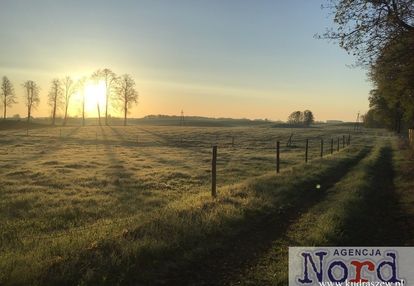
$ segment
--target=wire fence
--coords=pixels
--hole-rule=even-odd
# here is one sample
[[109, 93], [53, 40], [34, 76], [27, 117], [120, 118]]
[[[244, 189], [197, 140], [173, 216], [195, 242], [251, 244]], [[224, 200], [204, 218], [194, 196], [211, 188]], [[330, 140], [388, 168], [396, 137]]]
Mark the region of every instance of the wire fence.
[[[217, 174], [220, 170], [220, 164], [230, 164], [237, 160], [235, 152], [246, 150], [250, 151], [254, 154], [260, 151], [267, 151], [262, 157], [256, 157], [260, 160], [268, 160], [268, 164], [273, 165], [275, 174], [285, 167], [285, 155], [291, 153], [301, 154], [302, 162], [308, 162], [312, 159], [319, 158], [335, 153], [358, 141], [358, 134], [334, 134], [309, 136], [297, 135], [285, 132], [285, 137], [282, 141], [276, 136], [250, 137], [243, 135], [207, 134], [203, 134], [201, 139], [192, 139], [190, 134], [163, 134], [142, 128], [137, 128], [132, 132], [127, 133], [123, 130], [111, 127], [107, 128], [96, 128], [95, 135], [89, 131], [84, 135], [81, 127], [74, 127], [70, 129], [55, 128], [47, 131], [39, 129], [28, 134], [14, 134], [14, 136], [29, 136], [33, 139], [41, 139], [60, 140], [66, 143], [103, 145], [107, 147], [123, 146], [133, 148], [144, 147], [162, 147], [195, 150], [202, 152], [203, 156], [211, 156], [211, 196], [216, 197], [219, 193], [217, 186]], [[64, 231], [42, 235], [21, 235], [11, 230], [2, 232], [0, 244], [5, 245], [13, 241], [24, 241], [47, 240], [74, 235], [79, 232], [88, 231], [127, 224], [138, 220], [132, 217], [114, 219], [110, 221], [98, 222], [92, 225], [73, 227]], [[221, 154], [221, 150], [226, 150], [226, 154]], [[109, 130], [113, 134], [108, 134]]]

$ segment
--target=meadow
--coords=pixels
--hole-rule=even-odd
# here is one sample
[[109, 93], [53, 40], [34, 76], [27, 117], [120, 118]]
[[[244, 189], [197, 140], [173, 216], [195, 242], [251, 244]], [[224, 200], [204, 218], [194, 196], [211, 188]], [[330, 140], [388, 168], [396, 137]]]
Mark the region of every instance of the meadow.
[[[229, 284], [240, 275], [258, 283], [269, 276], [261, 275], [259, 281], [255, 277], [264, 269], [235, 274], [233, 269], [244, 269], [235, 261], [257, 261], [251, 255], [259, 253], [278, 257], [282, 254], [265, 254], [266, 245], [283, 234], [292, 232], [287, 226], [303, 211], [309, 210], [308, 220], [326, 227], [296, 242], [300, 244], [332, 243], [342, 229], [332, 216], [341, 216], [337, 221], [349, 221], [347, 209], [365, 197], [334, 189], [371, 190], [372, 175], [366, 174], [388, 162], [381, 161], [385, 155], [390, 161], [391, 151], [396, 148], [396, 139], [384, 130], [354, 131], [352, 125], [317, 125], [311, 128], [278, 128], [269, 123], [252, 126], [212, 127], [131, 125], [127, 126], [76, 126], [35, 128], [26, 133], [24, 129], [0, 130], [0, 230], [0, 285], [126, 285], [140, 283], [144, 285], [189, 284], [195, 281], [199, 284]], [[218, 197], [210, 198], [212, 145], [218, 145], [217, 177]], [[342, 216], [326, 207], [326, 213], [312, 214], [318, 210], [311, 207], [318, 203], [344, 205]], [[276, 140], [281, 142], [281, 172], [277, 175], [275, 170]], [[283, 273], [284, 259], [265, 267], [270, 273]], [[213, 267], [215, 260], [234, 265], [230, 269]], [[305, 139], [309, 139], [309, 163], [304, 163]], [[237, 247], [245, 249], [245, 259], [231, 255]], [[351, 135], [351, 145], [343, 147], [342, 140], [344, 135]], [[325, 141], [324, 157], [320, 158], [320, 139]], [[284, 275], [280, 274], [275, 281], [283, 285]], [[332, 137], [335, 141], [333, 155], [329, 147]], [[292, 147], [285, 146], [293, 132]], [[269, 231], [268, 223], [277, 227]], [[357, 183], [366, 186], [353, 188]], [[339, 137], [340, 151], [336, 150]]]

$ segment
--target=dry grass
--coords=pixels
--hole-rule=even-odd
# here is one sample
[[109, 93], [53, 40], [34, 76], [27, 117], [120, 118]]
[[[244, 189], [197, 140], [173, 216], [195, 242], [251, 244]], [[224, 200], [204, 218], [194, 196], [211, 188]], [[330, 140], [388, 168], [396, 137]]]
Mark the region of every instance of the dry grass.
[[[283, 147], [292, 130], [264, 127], [204, 128], [184, 127], [88, 127], [47, 128], [32, 130], [27, 138], [22, 130], [1, 131], [0, 144], [0, 214], [0, 249], [0, 284], [59, 283], [113, 284], [132, 279], [122, 276], [141, 265], [160, 265], [160, 258], [177, 257], [177, 249], [183, 261], [188, 261], [212, 247], [203, 243], [205, 237], [214, 233], [225, 237], [243, 226], [247, 212], [264, 212], [275, 207], [275, 202], [288, 203], [293, 198], [276, 195], [296, 187], [293, 181], [303, 178], [312, 181], [315, 176], [350, 156], [355, 156], [360, 147], [373, 144], [373, 134], [353, 135], [353, 152], [329, 157], [321, 162], [317, 160], [308, 168], [303, 165], [303, 138], [312, 138], [310, 156], [316, 159], [319, 155], [320, 138], [327, 140], [349, 133], [349, 127], [294, 129], [296, 149]], [[219, 197], [216, 201], [209, 197], [211, 144], [219, 144], [218, 178]], [[275, 155], [274, 146], [276, 140], [282, 141], [282, 172], [276, 185], [272, 184], [263, 192], [257, 191], [273, 179]], [[139, 278], [148, 281], [154, 278], [154, 273], [142, 273]], [[165, 271], [180, 264], [168, 262], [161, 266]], [[230, 145], [233, 135], [236, 143], [234, 147]], [[105, 273], [112, 273], [113, 277], [105, 277]]]

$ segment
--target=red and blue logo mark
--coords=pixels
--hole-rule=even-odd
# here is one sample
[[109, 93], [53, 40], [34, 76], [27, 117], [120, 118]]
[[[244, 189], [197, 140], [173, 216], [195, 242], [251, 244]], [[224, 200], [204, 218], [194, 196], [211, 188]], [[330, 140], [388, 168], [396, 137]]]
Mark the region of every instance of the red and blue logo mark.
[[412, 268], [414, 264], [414, 248], [410, 247], [397, 247], [393, 248], [387, 247], [352, 247], [289, 247], [289, 285], [366, 285], [407, 285], [408, 280], [414, 281], [414, 272]]
[[[340, 252], [338, 249], [337, 253], [333, 255], [334, 259], [327, 260], [325, 259], [328, 255], [328, 251], [307, 252], [305, 251], [301, 253], [303, 264], [303, 275], [296, 280], [301, 284], [306, 285], [313, 284], [315, 281], [320, 282], [327, 282], [325, 281], [344, 283], [347, 281], [352, 282], [370, 282], [372, 278], [379, 282], [402, 283], [403, 280], [398, 277], [397, 253], [392, 251], [384, 251], [382, 258], [378, 261], [374, 261], [366, 259], [341, 259]], [[376, 253], [381, 255], [381, 250]], [[367, 277], [362, 273], [368, 273]]]

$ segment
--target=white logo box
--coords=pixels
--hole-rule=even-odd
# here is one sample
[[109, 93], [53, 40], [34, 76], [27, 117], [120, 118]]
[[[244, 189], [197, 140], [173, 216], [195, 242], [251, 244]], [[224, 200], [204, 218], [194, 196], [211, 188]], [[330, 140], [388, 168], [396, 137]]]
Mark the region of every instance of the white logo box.
[[[404, 285], [414, 285], [414, 247], [289, 247], [289, 286], [318, 285], [365, 285], [369, 286], [382, 285], [391, 285], [395, 286]], [[329, 282], [333, 282], [338, 284], [329, 284]], [[392, 284], [384, 284], [387, 282]]]

